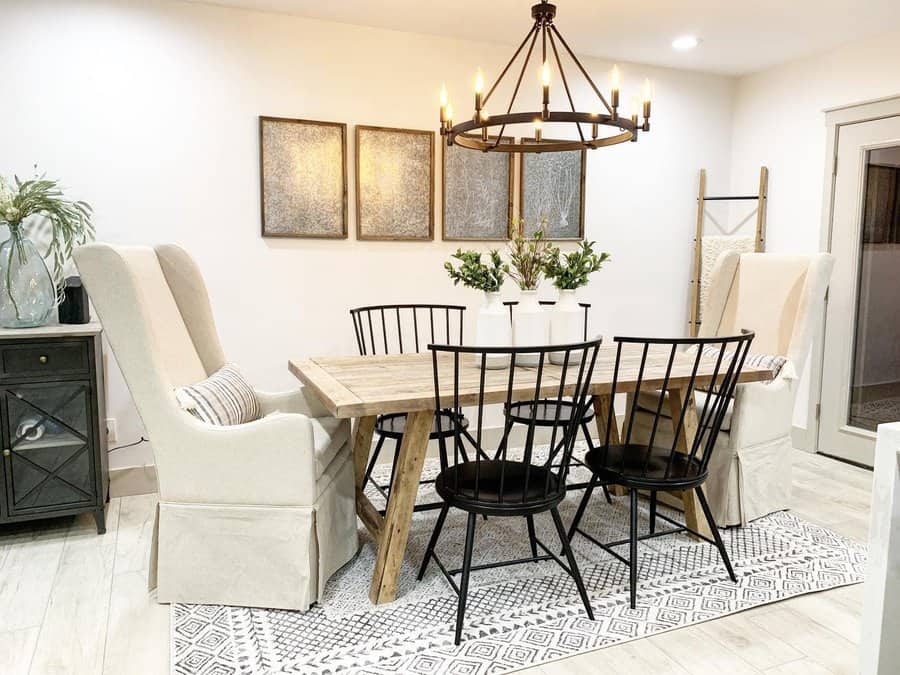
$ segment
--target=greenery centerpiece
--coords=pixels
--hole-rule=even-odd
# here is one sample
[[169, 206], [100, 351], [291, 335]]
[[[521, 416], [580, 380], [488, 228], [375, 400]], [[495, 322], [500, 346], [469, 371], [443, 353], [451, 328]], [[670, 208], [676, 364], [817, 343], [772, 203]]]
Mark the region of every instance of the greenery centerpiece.
[[465, 251], [459, 249], [451, 257], [461, 262], [458, 268], [449, 261], [445, 262], [445, 268], [455, 285], [462, 284], [464, 286], [489, 293], [499, 292], [506, 273], [499, 253], [496, 249], [489, 252], [489, 263], [482, 262], [482, 256], [480, 252], [471, 250]]
[[547, 278], [552, 280], [555, 287], [561, 290], [575, 290], [588, 284], [588, 276], [601, 269], [604, 263], [610, 259], [610, 254], [606, 252], [594, 253], [595, 242], [583, 241], [577, 250], [563, 254], [558, 247], [551, 247], [546, 257], [544, 273]]
[[[57, 181], [47, 179], [42, 175], [23, 181], [16, 176], [9, 182], [0, 175], [0, 225], [6, 225], [10, 236], [0, 247], [0, 326], [16, 328], [33, 327], [46, 324], [61, 296], [65, 263], [70, 259], [73, 248], [93, 238], [92, 211], [88, 203], [66, 199]], [[34, 243], [23, 233], [27, 220], [31, 224], [47, 224], [47, 241], [45, 254], [41, 255]], [[51, 262], [49, 270], [44, 258]]]
[[510, 228], [510, 241], [508, 247], [509, 264], [504, 265], [504, 270], [516, 283], [522, 291], [536, 291], [544, 272], [548, 257], [553, 248], [552, 244], [545, 239], [546, 227], [546, 220], [542, 220], [541, 225], [534, 233], [532, 238], [526, 238], [525, 233], [526, 224], [524, 220], [519, 218], [513, 218]]
[[[587, 285], [590, 275], [601, 269], [604, 263], [611, 258], [607, 252], [594, 253], [595, 242], [583, 241], [575, 251], [564, 253], [554, 246], [547, 256], [544, 271], [546, 277], [551, 280], [560, 293], [550, 321], [550, 339], [553, 344], [569, 344], [579, 342], [585, 339], [587, 330], [586, 317], [575, 296], [576, 289]], [[564, 353], [554, 352], [549, 356], [552, 363], [562, 363], [565, 357]]]
[[[542, 220], [540, 225], [530, 238], [526, 237], [526, 223], [523, 219], [517, 218], [512, 221], [510, 228], [510, 241], [508, 245], [508, 263], [505, 267], [507, 274], [514, 280], [521, 290], [520, 298], [514, 309], [512, 322], [513, 342], [516, 346], [542, 346], [547, 344], [549, 339], [549, 317], [540, 305], [537, 296], [537, 289], [543, 276], [548, 254], [553, 246], [546, 238], [546, 219]], [[537, 365], [539, 358], [536, 353], [531, 354], [525, 353], [517, 356], [516, 363], [525, 366]]]
[[[457, 268], [449, 260], [445, 264], [445, 268], [455, 285], [460, 284], [484, 292], [484, 302], [478, 310], [476, 328], [476, 344], [483, 347], [509, 346], [512, 342], [512, 336], [509, 315], [501, 300], [500, 289], [505, 279], [506, 274], [500, 254], [497, 250], [491, 250], [488, 255], [488, 262], [482, 262], [482, 254], [477, 251], [466, 251], [458, 250], [452, 257], [461, 263]], [[501, 355], [488, 355], [485, 359], [485, 367], [489, 369], [504, 368], [508, 366], [509, 358]]]

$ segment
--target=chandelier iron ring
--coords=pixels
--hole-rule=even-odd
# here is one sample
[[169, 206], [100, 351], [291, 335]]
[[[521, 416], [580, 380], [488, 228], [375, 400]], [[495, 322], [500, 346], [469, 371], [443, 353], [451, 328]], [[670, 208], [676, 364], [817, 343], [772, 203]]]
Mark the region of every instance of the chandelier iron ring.
[[467, 120], [455, 125], [446, 132], [448, 145], [457, 145], [469, 149], [515, 153], [520, 152], [536, 153], [583, 150], [611, 146], [635, 140], [639, 129], [644, 127], [628, 118], [604, 114], [564, 111], [553, 111], [542, 122], [559, 122], [606, 126], [618, 129], [619, 133], [612, 135], [593, 138], [586, 136], [582, 139], [555, 140], [543, 139], [539, 142], [517, 142], [510, 136], [510, 142], [501, 142], [498, 136], [485, 140], [484, 136], [471, 135], [473, 131], [513, 125], [531, 123], [536, 119], [541, 119], [541, 113], [523, 112], [493, 116], [485, 120]]

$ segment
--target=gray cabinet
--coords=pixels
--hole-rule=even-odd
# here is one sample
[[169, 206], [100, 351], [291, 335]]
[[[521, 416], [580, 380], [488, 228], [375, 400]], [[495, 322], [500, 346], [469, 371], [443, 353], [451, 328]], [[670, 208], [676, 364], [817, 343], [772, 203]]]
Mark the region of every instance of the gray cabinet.
[[89, 324], [84, 326], [51, 326], [35, 329], [0, 331], [0, 438], [2, 442], [2, 479], [0, 487], [0, 523], [93, 512], [99, 533], [105, 532], [105, 505], [108, 499], [109, 484], [99, 325]]

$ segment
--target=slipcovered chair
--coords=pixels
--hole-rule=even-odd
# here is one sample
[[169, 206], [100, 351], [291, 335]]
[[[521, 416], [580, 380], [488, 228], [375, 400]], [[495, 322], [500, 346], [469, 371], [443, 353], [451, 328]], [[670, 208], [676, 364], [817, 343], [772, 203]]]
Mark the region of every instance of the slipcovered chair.
[[328, 578], [356, 554], [358, 545], [349, 422], [331, 417], [313, 395], [302, 389], [278, 394], [257, 392], [262, 414], [258, 420], [234, 426], [216, 426], [202, 422], [178, 406], [174, 388], [202, 381], [225, 364], [203, 278], [191, 257], [178, 246], [128, 247], [92, 244], [78, 248], [73, 255], [153, 445], [160, 495], [151, 551], [150, 588], [157, 587], [157, 601], [248, 606], [304, 610], [321, 598]]
[[[710, 462], [706, 493], [715, 520], [719, 526], [743, 525], [754, 519], [790, 507], [792, 456], [792, 418], [800, 378], [808, 358], [814, 333], [823, 320], [824, 299], [834, 263], [833, 256], [823, 253], [809, 256], [762, 253], [725, 252], [718, 258], [710, 279], [710, 286], [698, 337], [734, 335], [745, 329], [756, 333], [748, 363], [767, 367], [784, 361], [780, 371], [773, 381], [739, 384], [718, 438], [716, 452]], [[633, 434], [639, 439], [649, 434], [659, 392], [641, 391]], [[663, 446], [672, 435], [671, 423], [656, 432]], [[784, 357], [780, 359], [753, 359], [761, 356]], [[695, 397], [705, 396], [704, 392], [696, 392]]]

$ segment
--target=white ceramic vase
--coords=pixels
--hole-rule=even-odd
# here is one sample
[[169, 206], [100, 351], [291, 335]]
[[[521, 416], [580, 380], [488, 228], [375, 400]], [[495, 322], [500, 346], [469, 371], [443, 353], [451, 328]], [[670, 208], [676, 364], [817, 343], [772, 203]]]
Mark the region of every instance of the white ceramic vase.
[[[564, 289], [560, 291], [558, 300], [552, 311], [550, 319], [550, 344], [567, 344], [584, 342], [584, 310], [579, 305], [574, 290]], [[565, 352], [551, 352], [550, 357], [551, 363], [561, 365], [565, 359]], [[571, 352], [569, 359], [569, 364], [580, 363], [581, 353]]]
[[[528, 291], [522, 290], [518, 304], [514, 307], [512, 324], [513, 336], [513, 342], [516, 347], [531, 346], [546, 346], [550, 339], [550, 326], [549, 315], [539, 303], [536, 290]], [[516, 356], [516, 364], [526, 366], [537, 366], [539, 359], [539, 354], [524, 354]]]
[[[476, 345], [484, 347], [507, 347], [513, 344], [511, 327], [508, 310], [502, 303], [500, 292], [485, 292], [484, 304], [478, 310], [476, 329]], [[487, 355], [485, 362], [486, 369], [502, 369], [508, 367], [510, 357], [503, 355]]]

